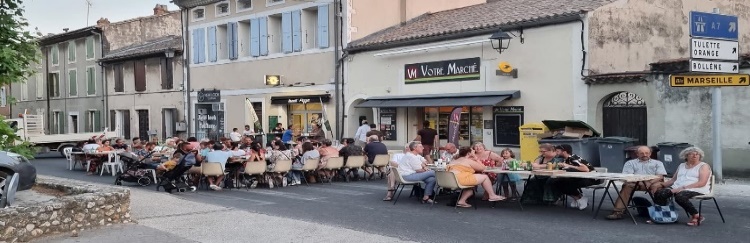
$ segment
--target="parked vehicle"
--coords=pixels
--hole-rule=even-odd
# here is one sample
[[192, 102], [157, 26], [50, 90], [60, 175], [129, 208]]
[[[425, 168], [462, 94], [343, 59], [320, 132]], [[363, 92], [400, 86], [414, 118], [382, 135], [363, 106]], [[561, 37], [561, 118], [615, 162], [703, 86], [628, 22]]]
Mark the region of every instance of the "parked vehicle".
[[25, 113], [20, 115], [20, 118], [10, 119], [5, 120], [11, 125], [11, 127], [17, 128], [16, 133], [23, 141], [27, 141], [41, 148], [42, 152], [57, 151], [64, 156], [63, 152], [64, 148], [74, 146], [79, 142], [86, 141], [94, 137], [113, 138], [118, 136], [118, 130], [110, 131], [106, 127], [103, 132], [78, 133], [56, 134], [45, 134], [45, 120], [43, 115], [34, 115]]
[[30, 189], [35, 183], [37, 176], [36, 169], [29, 161], [29, 160], [18, 154], [12, 153], [13, 152], [0, 151], [0, 189], [4, 188], [6, 180], [10, 180], [10, 177], [17, 172], [19, 175], [19, 184], [18, 191]]

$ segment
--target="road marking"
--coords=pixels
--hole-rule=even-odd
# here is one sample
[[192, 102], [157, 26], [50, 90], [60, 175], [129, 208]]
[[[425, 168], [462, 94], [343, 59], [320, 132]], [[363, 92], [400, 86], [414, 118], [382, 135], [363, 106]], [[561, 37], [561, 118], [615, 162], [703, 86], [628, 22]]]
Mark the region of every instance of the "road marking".
[[341, 183], [336, 183], [332, 185], [335, 186], [350, 187], [357, 188], [361, 188], [374, 190], [381, 191], [386, 191], [387, 186], [384, 183], [380, 185], [364, 184], [352, 184], [348, 183], [344, 184], [343, 182]]
[[305, 189], [313, 190], [330, 193], [346, 195], [360, 196], [373, 194], [373, 193], [358, 191], [342, 189], [338, 189], [321, 187], [309, 187]]

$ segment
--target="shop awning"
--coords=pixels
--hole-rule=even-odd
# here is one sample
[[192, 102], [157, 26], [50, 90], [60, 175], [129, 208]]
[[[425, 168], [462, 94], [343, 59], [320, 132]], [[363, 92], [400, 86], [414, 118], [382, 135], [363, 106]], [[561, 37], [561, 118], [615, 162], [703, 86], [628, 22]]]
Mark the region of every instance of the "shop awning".
[[512, 91], [473, 92], [464, 93], [450, 94], [418, 95], [416, 96], [390, 96], [372, 97], [355, 107], [361, 108], [402, 107], [429, 107], [452, 106], [494, 106], [506, 100], [520, 97], [520, 91], [514, 90]]

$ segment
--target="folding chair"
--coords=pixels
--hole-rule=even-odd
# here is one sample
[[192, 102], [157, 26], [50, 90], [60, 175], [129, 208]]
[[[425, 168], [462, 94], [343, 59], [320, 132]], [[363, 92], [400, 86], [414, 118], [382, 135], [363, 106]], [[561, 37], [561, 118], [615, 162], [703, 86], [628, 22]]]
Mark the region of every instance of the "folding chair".
[[[714, 195], [715, 177], [714, 175], [711, 175], [709, 183], [709, 193], [704, 195], [696, 196], [691, 199], [699, 200], [699, 215], [703, 216], [702, 211], [702, 202], [708, 200], [713, 200], [722, 220], [723, 223], [726, 223], [722, 213], [716, 199]], [[701, 224], [699, 220], [698, 225], [700, 225]]]

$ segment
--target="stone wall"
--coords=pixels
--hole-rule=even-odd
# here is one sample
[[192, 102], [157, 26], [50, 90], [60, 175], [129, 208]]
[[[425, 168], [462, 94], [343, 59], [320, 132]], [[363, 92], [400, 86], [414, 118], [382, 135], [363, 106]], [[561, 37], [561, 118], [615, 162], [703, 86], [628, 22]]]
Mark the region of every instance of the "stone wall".
[[99, 185], [89, 185], [76, 181], [40, 176], [37, 181], [37, 186], [63, 191], [65, 195], [46, 201], [23, 205], [16, 205], [0, 210], [0, 242], [28, 241], [35, 238], [53, 234], [75, 232], [85, 229], [113, 224], [130, 222], [130, 189]]

